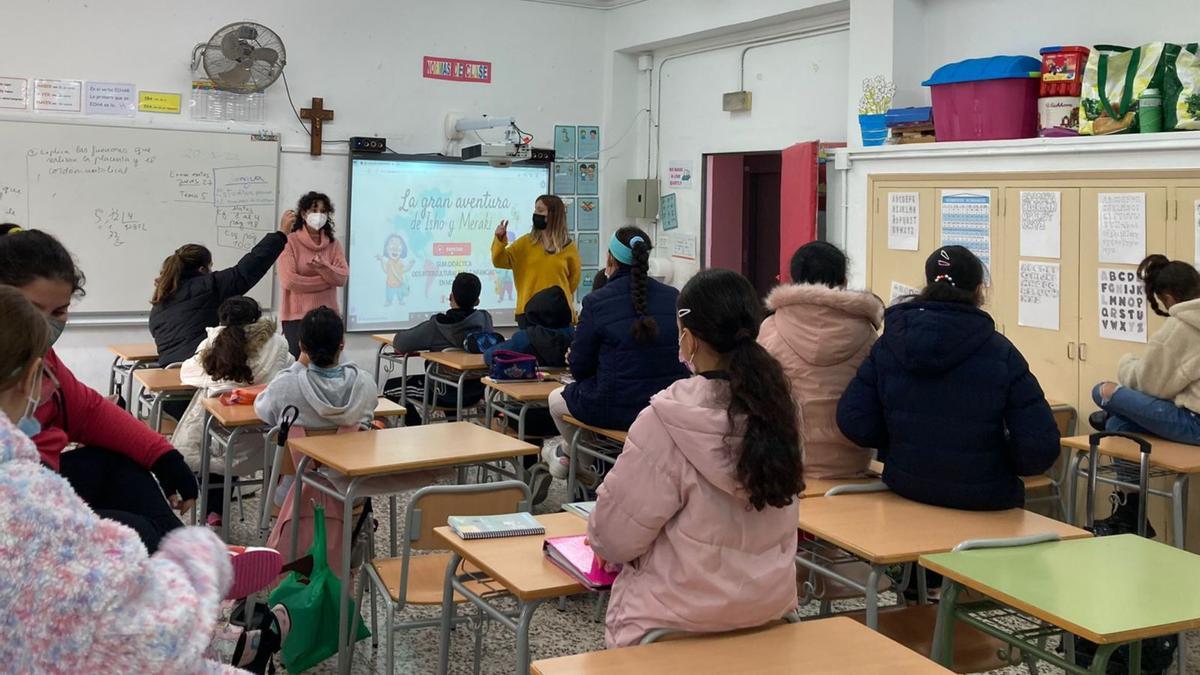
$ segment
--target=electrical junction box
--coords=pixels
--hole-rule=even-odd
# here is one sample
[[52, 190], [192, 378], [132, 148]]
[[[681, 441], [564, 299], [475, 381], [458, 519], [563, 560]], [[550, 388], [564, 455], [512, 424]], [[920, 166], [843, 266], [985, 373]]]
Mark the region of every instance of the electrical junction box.
[[356, 136], [350, 138], [350, 148], [352, 152], [365, 153], [384, 153], [387, 149], [387, 142], [385, 138], [369, 137], [360, 137]]
[[626, 193], [626, 216], [632, 218], [653, 219], [658, 216], [660, 184], [658, 179], [628, 179]]
[[723, 94], [723, 110], [727, 112], [745, 112], [751, 110], [752, 99], [752, 95], [750, 91], [738, 91]]

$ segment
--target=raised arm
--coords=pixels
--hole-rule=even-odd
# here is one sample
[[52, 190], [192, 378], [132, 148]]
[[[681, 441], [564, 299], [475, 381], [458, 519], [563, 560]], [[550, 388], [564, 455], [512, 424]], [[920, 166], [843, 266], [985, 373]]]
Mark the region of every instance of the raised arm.
[[271, 269], [287, 244], [286, 234], [276, 231], [265, 236], [232, 267], [214, 272], [215, 288], [222, 299], [245, 294], [257, 284]]

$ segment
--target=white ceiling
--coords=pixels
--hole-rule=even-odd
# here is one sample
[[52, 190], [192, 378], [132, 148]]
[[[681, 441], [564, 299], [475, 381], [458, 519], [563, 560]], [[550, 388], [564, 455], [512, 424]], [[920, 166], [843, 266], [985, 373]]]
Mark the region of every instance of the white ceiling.
[[609, 10], [642, 2], [646, 0], [523, 0], [529, 2], [543, 4], [552, 4], [572, 6], [603, 10]]

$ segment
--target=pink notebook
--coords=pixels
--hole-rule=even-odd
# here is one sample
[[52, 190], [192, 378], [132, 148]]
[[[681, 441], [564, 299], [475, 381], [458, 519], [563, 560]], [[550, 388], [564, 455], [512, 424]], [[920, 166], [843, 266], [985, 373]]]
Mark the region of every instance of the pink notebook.
[[603, 569], [590, 546], [585, 542], [586, 535], [567, 536], [547, 538], [544, 543], [544, 553], [552, 562], [591, 590], [603, 590], [609, 588], [618, 575], [619, 567], [617, 572], [609, 572]]

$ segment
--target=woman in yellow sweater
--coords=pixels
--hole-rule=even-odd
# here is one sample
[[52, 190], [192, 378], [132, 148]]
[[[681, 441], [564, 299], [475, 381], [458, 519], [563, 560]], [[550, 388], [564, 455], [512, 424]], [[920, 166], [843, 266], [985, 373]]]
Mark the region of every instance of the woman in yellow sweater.
[[518, 326], [525, 329], [524, 309], [526, 302], [537, 292], [552, 286], [560, 286], [568, 298], [573, 298], [581, 279], [581, 262], [579, 252], [567, 229], [565, 205], [559, 197], [552, 195], [543, 195], [537, 198], [532, 219], [532, 231], [508, 244], [508, 220], [502, 220], [496, 231], [492, 246], [492, 260], [496, 269], [512, 269], [517, 294], [515, 311]]

